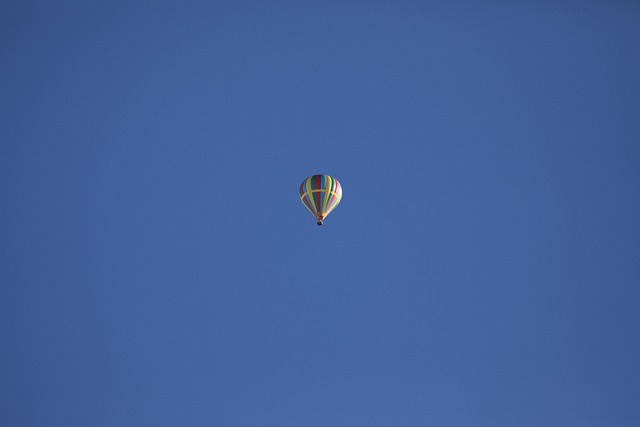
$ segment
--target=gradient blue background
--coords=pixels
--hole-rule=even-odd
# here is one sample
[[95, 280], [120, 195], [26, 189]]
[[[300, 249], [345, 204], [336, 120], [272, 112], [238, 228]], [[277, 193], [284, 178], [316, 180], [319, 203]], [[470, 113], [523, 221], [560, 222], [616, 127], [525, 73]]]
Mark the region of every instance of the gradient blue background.
[[[633, 1], [494, 1], [264, 2], [18, 1], [0, 1], [0, 426], [39, 426], [639, 426], [640, 419], [640, 4]], [[345, 188], [342, 202], [320, 229], [297, 197], [300, 181], [316, 172], [335, 175]]]

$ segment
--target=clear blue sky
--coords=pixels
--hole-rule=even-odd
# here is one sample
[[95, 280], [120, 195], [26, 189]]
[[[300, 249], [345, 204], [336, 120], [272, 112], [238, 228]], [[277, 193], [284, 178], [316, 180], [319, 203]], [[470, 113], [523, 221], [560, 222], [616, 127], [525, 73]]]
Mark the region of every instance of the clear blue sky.
[[[348, 426], [637, 427], [640, 423], [640, 3], [631, 0], [510, 2], [418, 1], [165, 2], [3, 0], [0, 5], [0, 424], [7, 427]], [[320, 228], [298, 198], [299, 182], [316, 172], [337, 176], [345, 189], [341, 204]]]

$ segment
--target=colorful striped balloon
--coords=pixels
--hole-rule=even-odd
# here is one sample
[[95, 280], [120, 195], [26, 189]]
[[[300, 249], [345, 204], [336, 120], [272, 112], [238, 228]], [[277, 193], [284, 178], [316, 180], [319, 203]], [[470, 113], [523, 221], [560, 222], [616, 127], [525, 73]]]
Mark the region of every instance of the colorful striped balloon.
[[342, 188], [338, 180], [328, 175], [314, 175], [304, 180], [300, 187], [300, 197], [302, 202], [307, 208], [318, 220], [317, 225], [322, 225], [323, 221], [340, 202], [342, 197]]

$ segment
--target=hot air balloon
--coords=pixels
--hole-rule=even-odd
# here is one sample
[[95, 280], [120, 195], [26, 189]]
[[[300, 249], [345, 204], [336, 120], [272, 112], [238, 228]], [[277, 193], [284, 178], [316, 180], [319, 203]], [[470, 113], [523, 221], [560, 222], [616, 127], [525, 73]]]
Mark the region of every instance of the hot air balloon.
[[314, 175], [304, 180], [300, 187], [300, 197], [302, 202], [312, 214], [316, 217], [318, 226], [322, 225], [324, 220], [340, 202], [342, 197], [342, 188], [338, 180], [328, 175]]

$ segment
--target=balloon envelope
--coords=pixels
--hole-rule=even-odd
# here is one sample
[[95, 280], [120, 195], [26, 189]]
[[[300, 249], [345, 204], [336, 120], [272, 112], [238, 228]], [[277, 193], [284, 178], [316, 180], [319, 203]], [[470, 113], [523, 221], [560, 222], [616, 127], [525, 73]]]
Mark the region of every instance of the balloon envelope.
[[342, 188], [338, 180], [331, 176], [327, 175], [314, 175], [304, 180], [300, 187], [300, 197], [302, 202], [318, 221], [318, 225], [321, 225], [323, 221], [340, 202], [342, 197]]

